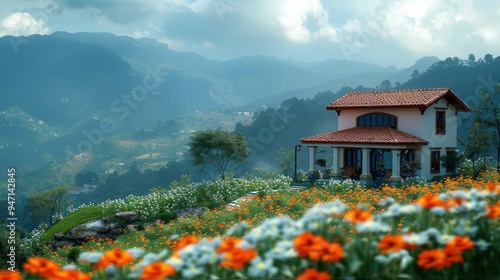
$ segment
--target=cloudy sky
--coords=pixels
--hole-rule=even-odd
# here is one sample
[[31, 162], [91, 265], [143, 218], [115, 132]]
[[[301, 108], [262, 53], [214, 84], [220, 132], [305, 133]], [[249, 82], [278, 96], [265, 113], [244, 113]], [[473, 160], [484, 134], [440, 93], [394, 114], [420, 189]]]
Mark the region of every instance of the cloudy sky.
[[11, 35], [49, 34], [56, 31], [80, 32], [108, 32], [136, 37], [151, 37], [169, 45], [171, 49], [178, 51], [193, 51], [211, 59], [227, 60], [246, 55], [262, 55], [306, 61], [323, 60], [327, 58], [362, 60], [388, 66], [407, 67], [420, 57], [433, 55], [443, 59], [454, 55], [465, 59], [470, 52], [481, 58], [488, 52], [497, 57], [500, 44], [500, 4], [495, 0], [292, 0], [0, 0], [0, 36]]

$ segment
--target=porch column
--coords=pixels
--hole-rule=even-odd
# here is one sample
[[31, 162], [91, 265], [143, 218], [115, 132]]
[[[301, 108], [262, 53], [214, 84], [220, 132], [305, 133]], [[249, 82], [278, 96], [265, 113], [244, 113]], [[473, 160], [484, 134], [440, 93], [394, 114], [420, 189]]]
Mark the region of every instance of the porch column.
[[392, 174], [390, 178], [388, 179], [391, 181], [401, 181], [402, 178], [400, 176], [400, 158], [401, 150], [397, 150], [393, 149], [391, 150], [392, 156]]
[[360, 175], [360, 179], [372, 179], [372, 177], [369, 171], [369, 155], [370, 149], [368, 148], [362, 148], [362, 174]]
[[311, 173], [315, 171], [315, 167], [316, 155], [317, 146], [308, 146], [309, 150], [309, 173]]
[[339, 148], [335, 147], [332, 147], [332, 176], [334, 177], [338, 177], [342, 176], [341, 172], [340, 171], [340, 166], [339, 164], [341, 160], [340, 161], [339, 154]]
[[344, 154], [345, 148], [340, 148], [339, 155], [339, 169], [342, 170], [340, 169], [344, 168]]

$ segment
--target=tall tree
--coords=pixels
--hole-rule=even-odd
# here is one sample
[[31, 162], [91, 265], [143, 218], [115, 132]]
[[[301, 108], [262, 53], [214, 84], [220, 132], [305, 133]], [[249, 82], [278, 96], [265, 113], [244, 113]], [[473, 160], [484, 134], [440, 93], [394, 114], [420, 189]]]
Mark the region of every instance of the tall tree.
[[284, 175], [288, 176], [294, 172], [294, 168], [295, 160], [294, 155], [295, 157], [295, 151], [293, 150], [288, 150], [284, 147], [280, 147], [280, 149], [278, 152], [278, 157], [276, 158], [276, 162], [279, 166], [280, 168], [279, 172]]
[[249, 156], [249, 149], [248, 144], [242, 133], [233, 133], [219, 129], [213, 130], [196, 131], [190, 138], [188, 145], [190, 148], [190, 153], [193, 159], [192, 163], [195, 165], [213, 165], [217, 170], [222, 179], [225, 180], [225, 173], [230, 162], [239, 163]]
[[493, 91], [481, 91], [481, 95], [482, 99], [480, 104], [474, 108], [475, 115], [474, 119], [477, 127], [476, 129], [483, 129], [483, 134], [488, 136], [482, 144], [488, 146], [496, 151], [497, 169], [500, 169], [500, 84], [496, 84]]
[[472, 168], [474, 179], [478, 176], [480, 172], [485, 165], [486, 159], [489, 155], [491, 149], [488, 145], [484, 145], [490, 141], [490, 133], [486, 129], [484, 125], [481, 121], [479, 116], [477, 115], [473, 118], [471, 127], [467, 131], [468, 135], [468, 139], [464, 139], [458, 138], [459, 141], [465, 149], [464, 154], [465, 158], [470, 159], [472, 164]]
[[65, 208], [70, 204], [71, 200], [68, 198], [66, 196], [68, 192], [69, 188], [64, 186], [59, 186], [53, 189], [48, 189], [38, 193], [29, 196], [28, 201], [26, 205], [26, 213], [29, 218], [41, 223], [48, 221], [50, 226], [51, 225], [58, 221], [62, 214]]

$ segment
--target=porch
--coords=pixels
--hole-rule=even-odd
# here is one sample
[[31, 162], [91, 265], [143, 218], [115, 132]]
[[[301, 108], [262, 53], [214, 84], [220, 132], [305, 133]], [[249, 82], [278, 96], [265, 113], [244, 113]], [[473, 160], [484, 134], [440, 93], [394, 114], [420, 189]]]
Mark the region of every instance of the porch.
[[[413, 162], [419, 162], [422, 156], [421, 147], [429, 142], [412, 135], [389, 127], [355, 127], [348, 129], [322, 134], [301, 139], [301, 142], [308, 147], [309, 153], [309, 167], [308, 172], [313, 175], [319, 170], [316, 165], [319, 153], [324, 158], [330, 158], [330, 162], [328, 168], [331, 168], [333, 178], [347, 178], [358, 179], [364, 182], [371, 181], [378, 182], [387, 180], [390, 184], [400, 182], [402, 178], [415, 175], [415, 170], [411, 170], [408, 163]], [[326, 150], [332, 154], [326, 156]]]
[[[396, 183], [405, 178], [415, 176], [416, 170], [412, 170], [409, 163], [420, 162], [421, 150], [417, 147], [362, 147], [350, 146], [340, 147], [320, 145], [308, 145], [309, 157], [309, 164], [308, 173], [313, 174], [331, 168], [331, 178], [338, 179], [348, 179], [359, 180], [365, 182], [371, 180], [379, 182], [387, 181]], [[322, 169], [317, 164], [318, 161], [324, 160], [329, 164]]]

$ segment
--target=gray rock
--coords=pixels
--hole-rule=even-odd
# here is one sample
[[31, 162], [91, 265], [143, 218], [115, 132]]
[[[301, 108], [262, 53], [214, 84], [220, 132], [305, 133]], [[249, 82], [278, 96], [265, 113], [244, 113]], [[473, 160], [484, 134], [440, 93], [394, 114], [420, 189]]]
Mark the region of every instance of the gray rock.
[[64, 240], [65, 238], [65, 234], [60, 232], [58, 234], [57, 232], [54, 236], [54, 239], [57, 240]]
[[144, 226], [143, 225], [131, 224], [126, 227], [130, 230], [132, 230], [139, 231], [144, 230]]
[[109, 235], [115, 236], [115, 230], [119, 230], [121, 228], [119, 224], [108, 219], [99, 219], [101, 220], [96, 220], [85, 223], [72, 229], [65, 235], [66, 239], [73, 240], [80, 242], [91, 237], [100, 238], [105, 238]]
[[190, 208], [180, 209], [177, 211], [176, 218], [185, 218], [194, 215], [201, 217], [203, 213], [204, 213], [209, 210], [207, 207], [193, 207], [195, 208]]
[[53, 240], [48, 242], [48, 246], [51, 250], [63, 247], [71, 247], [76, 245], [78, 244], [72, 241], [66, 240]]
[[131, 223], [136, 221], [139, 219], [139, 215], [136, 212], [132, 211], [127, 211], [123, 212], [120, 212], [115, 214], [115, 217], [124, 221], [128, 223]]

